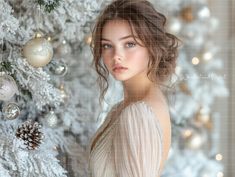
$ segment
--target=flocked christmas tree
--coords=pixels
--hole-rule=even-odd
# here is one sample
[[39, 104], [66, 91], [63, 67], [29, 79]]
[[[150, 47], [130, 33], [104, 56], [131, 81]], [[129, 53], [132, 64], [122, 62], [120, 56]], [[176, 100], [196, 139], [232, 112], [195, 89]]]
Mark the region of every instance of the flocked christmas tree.
[[[106, 96], [106, 101], [101, 108], [98, 101], [99, 92], [96, 82], [97, 75], [91, 66], [92, 55], [89, 46], [91, 39], [90, 34], [92, 25], [98, 13], [108, 1], [90, 0], [0, 0], [0, 71], [0, 104], [1, 108], [0, 121], [0, 177], [22, 177], [26, 176], [37, 177], [88, 176], [87, 165], [87, 154], [86, 149], [90, 138], [100, 124], [110, 106], [123, 97], [119, 92], [115, 97], [111, 94], [113, 90], [120, 90], [121, 86], [112, 84]], [[168, 30], [176, 35], [184, 42], [181, 48], [175, 75], [170, 83], [174, 88], [170, 95], [175, 101], [171, 103], [172, 133], [172, 146], [167, 163], [163, 172], [162, 176], [193, 177], [206, 176], [211, 177], [223, 175], [223, 166], [218, 160], [222, 158], [216, 143], [220, 140], [216, 127], [220, 120], [220, 115], [212, 112], [211, 107], [216, 96], [224, 96], [228, 94], [225, 87], [224, 78], [218, 74], [223, 66], [222, 60], [217, 55], [218, 50], [212, 39], [213, 33], [217, 26], [218, 21], [210, 15], [210, 11], [205, 1], [165, 0], [151, 0], [157, 9], [164, 9], [163, 13], [168, 16]]]

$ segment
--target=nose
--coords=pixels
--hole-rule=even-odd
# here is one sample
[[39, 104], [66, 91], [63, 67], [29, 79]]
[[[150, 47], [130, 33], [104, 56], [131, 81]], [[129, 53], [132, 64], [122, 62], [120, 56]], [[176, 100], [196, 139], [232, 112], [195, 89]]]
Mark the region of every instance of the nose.
[[116, 60], [119, 61], [123, 60], [123, 52], [119, 49], [116, 48], [114, 52], [114, 54], [113, 58], [116, 62]]

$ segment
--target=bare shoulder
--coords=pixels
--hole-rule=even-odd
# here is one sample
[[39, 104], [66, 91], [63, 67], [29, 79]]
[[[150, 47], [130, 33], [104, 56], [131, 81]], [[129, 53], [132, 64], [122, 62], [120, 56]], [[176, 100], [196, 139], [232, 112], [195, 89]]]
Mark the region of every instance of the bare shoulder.
[[161, 163], [161, 167], [159, 168], [163, 169], [164, 164], [167, 159], [171, 144], [171, 123], [169, 109], [168, 105], [163, 95], [159, 95], [162, 97], [160, 99], [158, 96], [152, 95], [150, 96], [148, 96], [142, 100], [144, 101], [152, 107], [152, 109], [156, 116], [155, 116], [158, 120], [163, 131], [163, 159]]
[[159, 120], [160, 121], [166, 121], [170, 119], [169, 108], [166, 100], [163, 94], [155, 95], [151, 94], [153, 95], [149, 95], [147, 96], [142, 100], [144, 101], [148, 104], [153, 108], [153, 112], [157, 115], [156, 116]]

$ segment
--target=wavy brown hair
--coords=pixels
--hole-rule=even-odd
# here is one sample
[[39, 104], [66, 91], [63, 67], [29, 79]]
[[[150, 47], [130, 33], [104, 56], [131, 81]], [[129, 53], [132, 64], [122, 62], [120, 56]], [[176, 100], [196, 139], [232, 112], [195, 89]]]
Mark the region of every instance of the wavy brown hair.
[[[150, 59], [148, 65], [148, 72], [147, 74], [150, 79], [160, 84], [166, 81], [175, 71], [176, 64], [176, 60], [178, 55], [179, 39], [175, 36], [171, 34], [166, 32], [165, 26], [166, 22], [166, 17], [155, 9], [151, 3], [145, 0], [115, 0], [105, 7], [98, 17], [93, 29], [92, 34], [92, 41], [90, 45], [92, 50], [93, 56], [93, 63], [98, 74], [98, 83], [101, 91], [100, 100], [104, 98], [106, 92], [109, 86], [108, 81], [109, 71], [103, 63], [101, 59], [102, 49], [101, 45], [102, 31], [103, 28], [106, 23], [111, 20], [126, 20], [129, 24], [133, 35], [133, 31], [135, 31], [137, 35], [147, 49], [149, 54]], [[134, 40], [138, 43], [136, 39]]]

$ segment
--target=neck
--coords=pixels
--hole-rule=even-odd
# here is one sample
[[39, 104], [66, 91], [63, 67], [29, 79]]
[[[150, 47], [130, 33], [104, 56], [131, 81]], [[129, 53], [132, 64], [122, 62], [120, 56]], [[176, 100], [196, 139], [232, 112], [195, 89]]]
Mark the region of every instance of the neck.
[[127, 81], [123, 82], [124, 96], [124, 103], [129, 103], [131, 102], [140, 100], [144, 98], [149, 92], [149, 91], [155, 87], [156, 87], [156, 84], [153, 82], [147, 77], [135, 77], [137, 78], [133, 78]]

